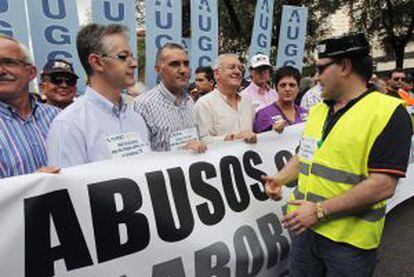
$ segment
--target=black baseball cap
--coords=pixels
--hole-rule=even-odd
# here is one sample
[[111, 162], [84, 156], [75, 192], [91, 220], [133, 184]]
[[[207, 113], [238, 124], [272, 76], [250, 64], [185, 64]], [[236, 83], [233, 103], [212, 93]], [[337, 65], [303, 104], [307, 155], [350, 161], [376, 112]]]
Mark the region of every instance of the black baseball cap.
[[319, 42], [316, 48], [318, 55], [318, 59], [325, 58], [331, 58], [354, 57], [361, 57], [369, 55], [370, 51], [370, 46], [368, 41], [363, 33], [358, 33], [347, 35], [326, 39]]
[[69, 74], [77, 78], [78, 80], [78, 75], [75, 74], [72, 63], [62, 59], [54, 59], [47, 61], [47, 62], [42, 69], [41, 74], [42, 75], [48, 75], [56, 73], [64, 73]]

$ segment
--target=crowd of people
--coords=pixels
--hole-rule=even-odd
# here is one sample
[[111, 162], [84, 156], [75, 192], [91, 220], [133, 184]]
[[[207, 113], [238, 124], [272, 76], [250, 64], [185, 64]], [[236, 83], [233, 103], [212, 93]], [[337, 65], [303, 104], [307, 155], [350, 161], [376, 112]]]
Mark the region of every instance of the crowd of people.
[[160, 80], [159, 84], [143, 93], [127, 95], [125, 91], [137, 85], [134, 75], [138, 65], [129, 44], [128, 30], [123, 25], [107, 25], [89, 24], [79, 31], [76, 44], [80, 60], [87, 76], [87, 87], [82, 96], [76, 97], [78, 76], [70, 62], [60, 59], [47, 61], [42, 70], [40, 86], [45, 99], [44, 103], [29, 91], [29, 83], [36, 77], [36, 68], [26, 47], [14, 38], [0, 35], [0, 174], [2, 178], [36, 172], [58, 173], [63, 168], [113, 158], [136, 156], [153, 151], [169, 151], [190, 150], [201, 154], [219, 142], [243, 140], [247, 143], [256, 143], [258, 133], [269, 131], [281, 132], [290, 125], [306, 122], [299, 152], [277, 176], [263, 176], [267, 194], [276, 201], [280, 199], [283, 185], [299, 178], [298, 186], [292, 194], [287, 213], [283, 220], [285, 227], [296, 233], [292, 243], [291, 276], [368, 276], [375, 264], [375, 250], [378, 246], [384, 221], [385, 201], [394, 191], [398, 178], [403, 177], [407, 168], [412, 132], [411, 120], [405, 108], [412, 103], [412, 80], [401, 70], [394, 70], [388, 80], [373, 74], [368, 42], [362, 34], [327, 39], [319, 44], [315, 76], [303, 82], [301, 74], [295, 67], [284, 66], [275, 70], [266, 55], [258, 54], [252, 57], [249, 64], [250, 84], [243, 86], [244, 68], [239, 56], [229, 53], [220, 55], [211, 67], [200, 67], [195, 70], [195, 84], [190, 84], [189, 56], [181, 45], [169, 42], [158, 50], [154, 69]]

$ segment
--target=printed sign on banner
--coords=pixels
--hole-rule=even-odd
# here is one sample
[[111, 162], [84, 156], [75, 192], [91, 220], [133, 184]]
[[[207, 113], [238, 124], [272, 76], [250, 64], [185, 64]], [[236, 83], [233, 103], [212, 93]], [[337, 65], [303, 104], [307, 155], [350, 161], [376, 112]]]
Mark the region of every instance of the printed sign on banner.
[[26, 14], [26, 5], [25, 0], [0, 0], [0, 34], [9, 36], [13, 37], [21, 42], [29, 48], [29, 34], [27, 21]]
[[303, 61], [306, 33], [308, 10], [306, 7], [289, 6], [284, 5], [283, 7], [278, 49], [277, 60], [277, 68], [284, 66], [292, 66], [301, 71], [303, 66]]
[[218, 55], [218, 11], [217, 0], [191, 0], [191, 28], [192, 32], [191, 53], [191, 68], [193, 73], [197, 67], [204, 66], [213, 66], [213, 64]]
[[250, 48], [249, 49], [249, 61], [255, 54], [261, 53], [270, 56], [270, 51], [272, 36], [273, 19], [274, 7], [274, 0], [258, 0], [256, 5], [255, 18]]
[[168, 42], [172, 42], [180, 44], [182, 43], [182, 15], [182, 0], [145, 0], [146, 27], [146, 84], [145, 82], [146, 87], [151, 88], [158, 84], [157, 75], [154, 68], [155, 66], [156, 54], [159, 48]]
[[[283, 198], [280, 202], [271, 201], [264, 192], [261, 176], [275, 173], [282, 168], [294, 154], [304, 124], [286, 128], [282, 135], [271, 132], [258, 135], [258, 144], [248, 145], [242, 142], [224, 143], [213, 147], [203, 154], [169, 152], [144, 154], [136, 158], [103, 161], [65, 169], [59, 174], [32, 174], [0, 180], [0, 275], [18, 277], [60, 276], [71, 277], [108, 276], [126, 277], [205, 276], [247, 276], [278, 277], [287, 275], [290, 236], [280, 223], [281, 210], [293, 188], [283, 187]], [[414, 164], [410, 163], [407, 178], [401, 180], [393, 200], [395, 205], [414, 195]]]
[[44, 0], [40, 1], [27, 1], [29, 13], [29, 20], [31, 27], [31, 36], [33, 38], [33, 48], [35, 61], [38, 68], [42, 68], [47, 61], [51, 59], [60, 58], [65, 59], [73, 63], [75, 73], [79, 76], [78, 85], [78, 94], [83, 94], [85, 87], [85, 75], [78, 56], [76, 48], [76, 36], [79, 28], [78, 13], [76, 5], [76, 0]]
[[[121, 24], [127, 26], [130, 32], [130, 43], [133, 55], [137, 58], [137, 42], [136, 29], [135, 0], [92, 0], [92, 19], [94, 23], [103, 24]], [[138, 76], [136, 73], [136, 79]]]

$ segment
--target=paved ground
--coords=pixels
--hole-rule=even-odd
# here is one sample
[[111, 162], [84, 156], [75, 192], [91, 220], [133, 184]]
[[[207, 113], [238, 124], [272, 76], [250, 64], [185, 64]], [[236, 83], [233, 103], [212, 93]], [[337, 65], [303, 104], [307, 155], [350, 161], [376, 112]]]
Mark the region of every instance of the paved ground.
[[374, 277], [391, 277], [395, 276], [402, 277], [410, 277], [414, 276], [414, 196], [396, 207], [387, 215], [382, 241], [378, 253], [378, 258], [379, 260], [375, 272]]

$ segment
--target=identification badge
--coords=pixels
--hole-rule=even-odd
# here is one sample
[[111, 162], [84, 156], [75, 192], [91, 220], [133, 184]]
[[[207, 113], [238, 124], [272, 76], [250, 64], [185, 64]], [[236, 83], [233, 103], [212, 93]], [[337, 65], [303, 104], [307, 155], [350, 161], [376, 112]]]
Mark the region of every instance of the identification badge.
[[300, 113], [301, 120], [303, 121], [307, 121], [308, 117], [308, 113]]
[[312, 138], [308, 138], [302, 137], [300, 141], [300, 145], [299, 154], [298, 152], [299, 157], [305, 160], [310, 162], [313, 160], [314, 154], [317, 148], [317, 142], [316, 140]]
[[108, 136], [105, 139], [107, 143], [109, 150], [111, 154], [114, 159], [120, 158], [131, 157], [139, 155], [150, 151], [150, 148], [147, 142], [144, 142], [136, 132], [128, 132], [130, 133], [125, 133]]
[[184, 147], [188, 141], [195, 140], [199, 140], [199, 137], [197, 128], [188, 128], [190, 129], [186, 129], [171, 133], [170, 136], [170, 145], [171, 151], [184, 150]]
[[273, 122], [276, 123], [278, 121], [283, 120], [283, 117], [280, 115], [276, 115], [272, 117]]

